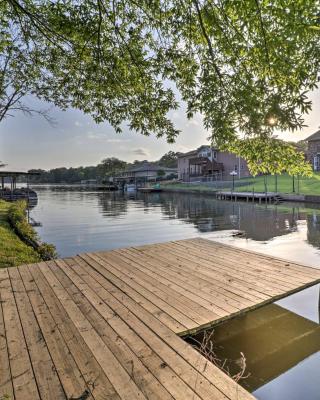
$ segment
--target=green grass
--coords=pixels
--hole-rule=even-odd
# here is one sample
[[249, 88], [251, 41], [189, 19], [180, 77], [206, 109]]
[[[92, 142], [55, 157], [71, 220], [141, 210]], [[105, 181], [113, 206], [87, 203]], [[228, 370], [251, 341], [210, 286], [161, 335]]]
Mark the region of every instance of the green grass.
[[12, 229], [8, 221], [8, 214], [10, 206], [10, 203], [6, 202], [0, 200], [0, 268], [15, 266], [20, 265], [26, 263], [34, 263], [40, 261], [40, 257], [36, 251], [31, 247], [22, 242]]
[[[248, 182], [248, 185], [242, 186], [236, 186], [236, 191], [249, 191], [264, 192], [265, 190], [264, 179], [266, 179], [267, 185], [267, 191], [272, 192], [278, 191], [280, 193], [293, 193], [293, 177], [285, 174], [277, 176], [277, 191], [276, 188], [276, 177], [271, 175], [266, 177], [262, 176], [246, 179], [241, 179], [241, 182]], [[294, 191], [296, 194], [315, 195], [320, 195], [320, 174], [318, 173], [310, 178], [294, 178]]]
[[165, 184], [161, 184], [161, 187], [165, 188], [178, 190], [181, 191], [188, 191], [192, 190], [201, 191], [206, 191], [208, 192], [215, 191], [217, 190], [213, 187], [208, 186], [199, 184], [178, 183], [167, 183]]
[[[235, 179], [235, 191], [246, 191], [265, 192], [264, 178], [266, 179], [267, 185], [267, 191], [271, 192], [288, 193], [293, 193], [293, 177], [286, 174], [278, 175], [277, 180], [277, 191], [276, 188], [276, 177], [271, 175], [265, 177], [261, 176], [253, 178], [244, 178], [239, 181]], [[320, 173], [316, 173], [310, 178], [294, 178], [295, 190], [295, 194], [316, 195], [320, 195]], [[162, 188], [170, 188], [178, 190], [182, 192], [191, 190], [205, 192], [215, 191], [217, 189], [213, 186], [211, 187], [197, 183], [198, 184], [176, 183], [168, 184], [162, 184]], [[217, 190], [231, 190], [232, 182], [230, 181], [228, 186], [224, 188], [220, 188]], [[240, 181], [241, 186], [238, 185]]]

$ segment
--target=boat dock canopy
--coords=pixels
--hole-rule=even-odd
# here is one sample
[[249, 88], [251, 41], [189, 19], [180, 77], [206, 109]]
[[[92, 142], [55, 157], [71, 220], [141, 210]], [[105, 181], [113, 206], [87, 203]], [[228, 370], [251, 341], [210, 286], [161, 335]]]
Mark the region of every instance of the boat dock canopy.
[[0, 270], [0, 398], [8, 395], [10, 399], [38, 400], [51, 399], [59, 400], [74, 399], [147, 400], [253, 400], [253, 396], [200, 354], [181, 337], [266, 304], [320, 282], [320, 270], [204, 239], [189, 239], [178, 241], [93, 253], [86, 253], [73, 257]]
[[11, 189], [12, 190], [16, 189], [16, 182], [18, 177], [23, 176], [27, 176], [25, 177], [39, 175], [41, 174], [38, 172], [34, 172], [14, 171], [10, 171], [0, 170], [1, 186], [2, 189], [4, 189], [5, 185], [5, 178], [9, 178], [10, 179]]
[[40, 175], [40, 173], [38, 172], [32, 172], [14, 171], [6, 171], [0, 170], [0, 177], [12, 177], [25, 176], [29, 176]]

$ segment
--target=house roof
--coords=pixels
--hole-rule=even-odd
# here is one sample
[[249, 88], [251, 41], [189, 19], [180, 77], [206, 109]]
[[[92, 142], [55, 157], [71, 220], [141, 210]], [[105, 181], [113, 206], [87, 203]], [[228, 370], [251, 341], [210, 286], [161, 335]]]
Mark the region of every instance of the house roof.
[[[187, 153], [180, 153], [178, 154], [178, 158], [189, 157], [195, 155], [193, 156], [197, 156], [199, 152], [200, 151], [205, 148], [210, 148], [212, 147], [208, 144], [203, 144], [203, 145], [199, 147], [195, 150], [188, 151]], [[218, 150], [217, 148], [213, 148], [213, 150], [217, 151]]]
[[304, 140], [308, 141], [316, 141], [320, 140], [320, 130], [318, 130], [318, 131], [311, 135]]
[[178, 156], [178, 158], [181, 158], [194, 155], [197, 155], [197, 150], [193, 150], [185, 153], [180, 153]]
[[162, 166], [155, 164], [147, 164], [147, 163], [142, 165], [128, 169], [127, 173], [128, 172], [136, 172], [153, 171], [157, 171], [161, 170], [167, 172], [173, 172], [177, 171], [177, 168], [170, 168]]
[[[194, 150], [184, 153], [182, 153], [178, 154], [178, 158], [188, 157], [193, 155], [197, 155], [199, 151], [200, 151], [204, 148], [210, 148], [210, 145], [203, 145], [198, 148]], [[216, 150], [218, 149], [213, 149]]]
[[29, 176], [40, 175], [40, 173], [38, 172], [32, 172], [16, 171], [12, 171], [0, 170], [0, 177], [12, 177], [25, 176]]

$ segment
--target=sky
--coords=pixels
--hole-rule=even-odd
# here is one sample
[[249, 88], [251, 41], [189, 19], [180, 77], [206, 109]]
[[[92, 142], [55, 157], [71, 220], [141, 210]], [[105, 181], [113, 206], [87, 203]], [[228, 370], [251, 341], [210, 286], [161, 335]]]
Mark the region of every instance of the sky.
[[[17, 113], [13, 117], [9, 117], [0, 124], [0, 161], [5, 162], [8, 170], [19, 170], [23, 171], [33, 168], [49, 169], [63, 166], [70, 167], [96, 165], [105, 158], [114, 156], [129, 162], [136, 160], [156, 160], [170, 150], [184, 152], [194, 149], [207, 142], [208, 132], [203, 127], [201, 115], [197, 115], [191, 120], [186, 119], [183, 108], [172, 112], [170, 116], [181, 133], [174, 144], [167, 144], [165, 138], [158, 139], [154, 136], [146, 137], [125, 128], [122, 134], [117, 134], [108, 123], [96, 124], [91, 117], [73, 109], [62, 111], [53, 107], [50, 112], [50, 117], [54, 119], [55, 124], [51, 125], [42, 117], [37, 115], [32, 117]], [[305, 117], [307, 126], [300, 132], [278, 133], [279, 138], [297, 141], [305, 138], [316, 131], [320, 125], [320, 88], [309, 96], [313, 103], [313, 111]], [[33, 104], [36, 100], [30, 99]]]

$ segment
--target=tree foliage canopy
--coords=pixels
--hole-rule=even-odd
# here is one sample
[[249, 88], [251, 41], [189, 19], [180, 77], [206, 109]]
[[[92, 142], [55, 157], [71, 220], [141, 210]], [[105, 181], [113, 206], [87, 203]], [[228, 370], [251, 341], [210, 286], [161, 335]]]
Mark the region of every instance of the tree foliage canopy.
[[178, 155], [179, 153], [173, 151], [169, 151], [161, 157], [158, 163], [161, 167], [162, 166], [170, 168], [177, 168], [178, 164]]
[[281, 174], [285, 171], [288, 171], [290, 175], [299, 175], [308, 176], [312, 175], [311, 165], [307, 162], [305, 162], [305, 153], [297, 150], [296, 146], [292, 144], [276, 138], [262, 138], [250, 138], [242, 140], [237, 139], [231, 144], [229, 144], [228, 149], [237, 153], [246, 160], [250, 171], [254, 176], [260, 173], [265, 174]]
[[110, 157], [105, 159], [97, 166], [98, 172], [101, 176], [113, 176], [118, 173], [126, 169], [127, 165], [128, 165], [126, 161], [121, 160], [115, 157]]
[[[96, 122], [108, 121], [120, 133], [124, 122], [132, 129], [146, 135], [153, 133], [173, 143], [179, 132], [169, 118], [169, 112], [179, 107], [180, 98], [186, 103], [188, 119], [200, 112], [215, 144], [234, 148], [239, 134], [245, 135], [243, 146], [250, 144], [252, 139], [257, 139], [260, 144], [270, 140], [275, 128], [282, 130], [300, 129], [303, 125], [303, 114], [312, 109], [306, 93], [316, 88], [319, 71], [320, 0], [95, 0], [56, 0], [7, 0], [0, 2], [0, 121], [13, 109], [32, 112], [23, 102], [24, 95], [31, 93], [62, 108], [75, 107], [92, 116]], [[254, 160], [253, 149], [247, 148]]]

